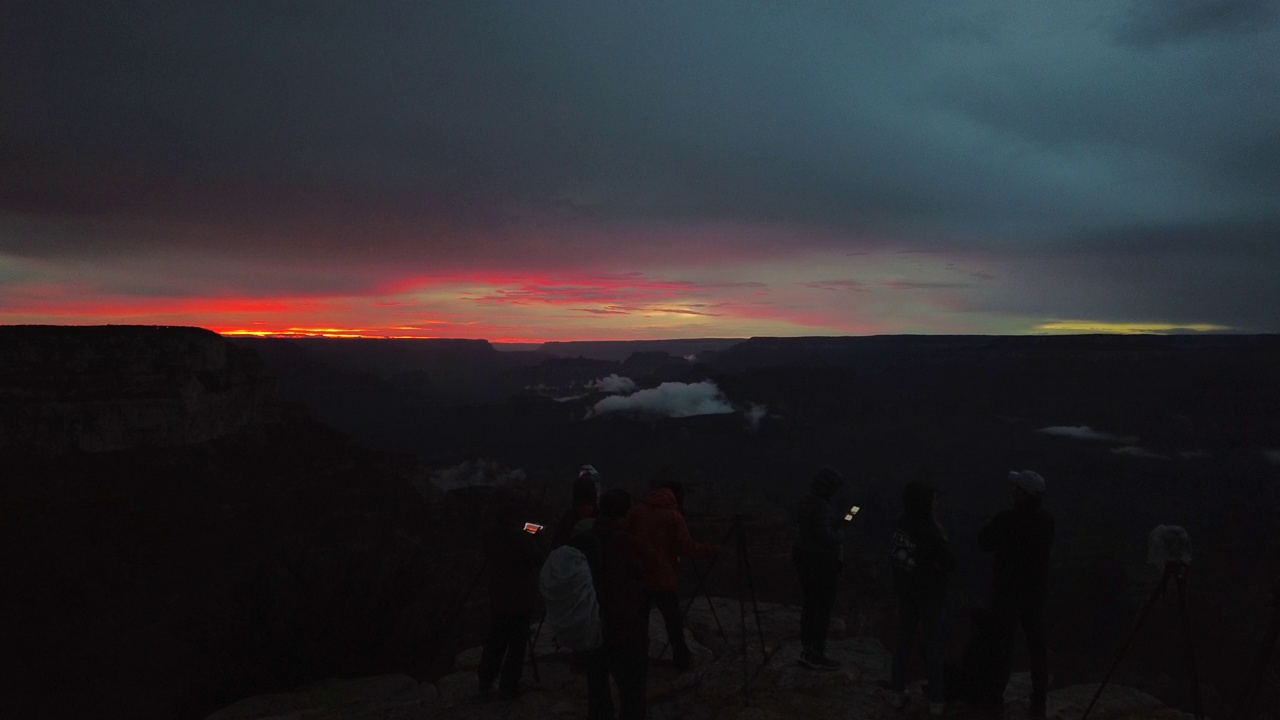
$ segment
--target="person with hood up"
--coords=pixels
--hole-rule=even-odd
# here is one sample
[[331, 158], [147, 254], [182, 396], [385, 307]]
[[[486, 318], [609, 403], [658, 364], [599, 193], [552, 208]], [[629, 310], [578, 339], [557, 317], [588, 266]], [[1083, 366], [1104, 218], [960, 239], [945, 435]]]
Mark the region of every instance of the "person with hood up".
[[648, 613], [655, 605], [662, 615], [667, 635], [673, 650], [673, 660], [678, 671], [683, 672], [692, 666], [692, 656], [685, 639], [678, 594], [678, 568], [679, 556], [698, 557], [712, 554], [717, 550], [713, 544], [693, 542], [682, 510], [683, 486], [676, 481], [669, 481], [650, 493], [630, 509], [626, 518], [626, 528], [638, 541], [645, 567], [644, 584]]
[[826, 637], [834, 607], [840, 571], [843, 565], [843, 543], [846, 538], [847, 525], [840, 522], [830, 500], [843, 483], [843, 476], [835, 468], [823, 467], [813, 477], [809, 493], [801, 502], [798, 511], [798, 536], [792, 551], [802, 591], [801, 627], [802, 651], [800, 663], [809, 669], [838, 670], [841, 664], [825, 656]]
[[490, 627], [484, 643], [478, 673], [480, 693], [486, 694], [492, 690], [494, 681], [498, 679], [499, 699], [513, 699], [518, 694], [531, 618], [538, 596], [538, 574], [544, 559], [541, 544], [536, 535], [524, 530], [530, 503], [526, 492], [507, 491], [500, 495], [493, 522], [483, 536], [483, 550], [491, 613]]
[[1028, 647], [1032, 685], [1030, 716], [1037, 719], [1045, 716], [1048, 672], [1044, 614], [1047, 599], [1050, 558], [1055, 532], [1054, 517], [1042, 507], [1046, 486], [1043, 477], [1033, 470], [1009, 472], [1008, 481], [1011, 506], [1001, 511], [978, 533], [977, 540], [981, 550], [993, 553], [992, 588], [992, 615], [997, 654], [998, 682], [1002, 693], [1011, 675], [1013, 650], [1018, 626], [1022, 627]]
[[897, 635], [891, 674], [892, 704], [899, 708], [905, 705], [906, 674], [917, 630], [922, 630], [922, 644], [925, 658], [931, 716], [941, 716], [945, 710], [943, 608], [948, 574], [955, 570], [957, 560], [947, 547], [947, 536], [936, 516], [936, 491], [932, 486], [919, 482], [909, 482], [904, 489], [902, 513], [893, 536], [892, 561], [895, 590], [899, 601]]
[[619, 487], [604, 492], [600, 499], [600, 515], [590, 532], [598, 537], [600, 545], [599, 577], [597, 582], [604, 646], [593, 652], [588, 665], [588, 720], [614, 720], [614, 708], [609, 681], [610, 676], [617, 687], [620, 704], [618, 720], [643, 720], [646, 715], [646, 686], [648, 666], [648, 616], [643, 587], [644, 569], [637, 540], [624, 529], [623, 521], [631, 504], [630, 495]]

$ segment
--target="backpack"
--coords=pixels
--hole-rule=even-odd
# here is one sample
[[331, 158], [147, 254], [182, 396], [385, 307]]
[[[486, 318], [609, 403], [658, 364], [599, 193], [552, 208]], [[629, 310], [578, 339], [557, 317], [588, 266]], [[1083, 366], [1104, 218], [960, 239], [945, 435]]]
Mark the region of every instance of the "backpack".
[[543, 565], [539, 578], [540, 589], [546, 608], [545, 622], [550, 626], [557, 644], [575, 651], [595, 650], [603, 645], [600, 605], [598, 599], [596, 572], [599, 563], [600, 545], [598, 536], [593, 532], [584, 532], [575, 537], [573, 541], [552, 551]]
[[896, 529], [893, 536], [893, 546], [891, 552], [891, 559], [896, 573], [905, 574], [913, 574], [918, 567], [917, 560], [917, 544], [909, 533], [901, 529]]

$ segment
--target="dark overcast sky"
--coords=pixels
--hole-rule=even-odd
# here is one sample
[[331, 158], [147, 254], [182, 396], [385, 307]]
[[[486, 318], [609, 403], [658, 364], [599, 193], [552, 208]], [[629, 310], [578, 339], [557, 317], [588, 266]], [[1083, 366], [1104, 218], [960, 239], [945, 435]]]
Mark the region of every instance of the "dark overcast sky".
[[230, 330], [333, 329], [364, 333], [533, 339], [888, 332], [1039, 332], [1057, 329], [1193, 328], [1280, 333], [1280, 0], [1182, 0], [1093, 3], [975, 2], [468, 2], [7, 2], [0, 28], [0, 322], [177, 322]]

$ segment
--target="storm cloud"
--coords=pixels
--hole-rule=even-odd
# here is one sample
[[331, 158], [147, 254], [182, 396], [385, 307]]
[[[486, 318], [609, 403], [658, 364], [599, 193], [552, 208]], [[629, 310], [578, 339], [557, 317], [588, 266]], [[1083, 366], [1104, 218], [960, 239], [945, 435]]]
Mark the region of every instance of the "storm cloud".
[[[717, 2], [622, 5], [580, 2], [285, 3], [241, 0], [215, 3], [18, 2], [0, 29], [0, 172], [0, 308], [0, 322], [93, 316], [93, 307], [166, 308], [163, 298], [341, 298], [337, 321], [418, 328], [428, 319], [457, 334], [469, 326], [511, 335], [570, 324], [588, 334], [613, 326], [648, 333], [882, 332], [1029, 332], [1054, 321], [1141, 322], [1250, 331], [1280, 331], [1280, 74], [1273, 58], [1280, 31], [1277, 2], [1254, 0], [1057, 4], [952, 2], [922, 10], [907, 4]], [[521, 286], [523, 276], [553, 277], [552, 290], [626, 274], [692, 288], [643, 306], [620, 294], [534, 320], [480, 303]], [[367, 305], [422, 302], [415, 312], [373, 314]], [[423, 287], [431, 297], [401, 297]]]

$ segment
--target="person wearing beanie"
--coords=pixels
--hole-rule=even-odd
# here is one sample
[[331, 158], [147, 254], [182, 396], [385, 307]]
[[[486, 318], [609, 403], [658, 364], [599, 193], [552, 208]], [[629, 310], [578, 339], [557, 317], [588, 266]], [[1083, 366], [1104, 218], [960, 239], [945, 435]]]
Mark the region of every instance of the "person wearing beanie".
[[999, 684], [1002, 689], [1006, 686], [1012, 671], [1012, 659], [1017, 628], [1022, 627], [1028, 647], [1032, 685], [1030, 712], [1032, 718], [1044, 718], [1048, 678], [1044, 612], [1047, 601], [1050, 557], [1055, 531], [1054, 517], [1042, 507], [1047, 483], [1035, 470], [1011, 471], [1007, 478], [1011, 506], [998, 513], [977, 535], [980, 549], [993, 555], [992, 586], [992, 618]]
[[923, 482], [909, 482], [903, 491], [903, 510], [893, 536], [892, 561], [895, 590], [899, 600], [897, 637], [891, 672], [891, 688], [894, 693], [893, 705], [899, 708], [905, 705], [906, 674], [917, 631], [921, 632], [928, 682], [928, 695], [931, 716], [941, 716], [945, 709], [944, 665], [945, 661], [944, 635], [942, 621], [948, 575], [956, 569], [957, 561], [948, 547], [946, 532], [937, 518], [937, 499], [934, 487]]
[[836, 670], [841, 664], [825, 656], [826, 639], [838, 587], [839, 574], [843, 564], [843, 544], [846, 538], [847, 525], [840, 520], [830, 501], [843, 484], [843, 477], [835, 468], [823, 467], [813, 477], [809, 493], [801, 502], [798, 511], [798, 534], [793, 550], [793, 558], [799, 578], [802, 592], [801, 625], [802, 652], [800, 663], [809, 669]]
[[599, 487], [597, 478], [581, 471], [573, 483], [571, 505], [558, 521], [553, 531], [551, 545], [553, 549], [567, 544], [577, 531], [594, 522], [599, 510]]

